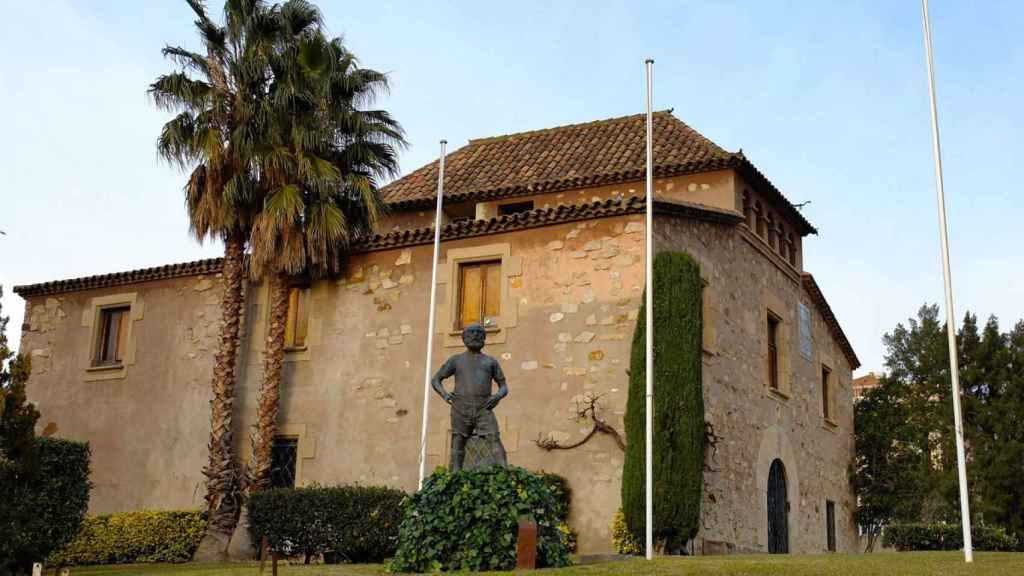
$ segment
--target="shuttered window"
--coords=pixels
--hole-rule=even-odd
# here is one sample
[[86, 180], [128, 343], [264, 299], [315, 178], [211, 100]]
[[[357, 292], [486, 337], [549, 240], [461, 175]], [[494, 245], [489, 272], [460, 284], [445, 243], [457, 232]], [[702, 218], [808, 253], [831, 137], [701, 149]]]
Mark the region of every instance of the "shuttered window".
[[459, 268], [460, 281], [459, 286], [459, 311], [457, 328], [462, 328], [473, 323], [477, 323], [487, 327], [496, 327], [500, 309], [501, 279], [500, 261], [490, 261], [461, 264]]
[[130, 318], [130, 306], [105, 308], [100, 310], [100, 326], [98, 331], [93, 360], [93, 366], [117, 366], [122, 364], [125, 350], [127, 345], [128, 325]]
[[306, 344], [309, 313], [309, 286], [294, 286], [289, 289], [288, 304], [288, 313], [285, 332], [285, 344], [287, 348], [303, 348]]

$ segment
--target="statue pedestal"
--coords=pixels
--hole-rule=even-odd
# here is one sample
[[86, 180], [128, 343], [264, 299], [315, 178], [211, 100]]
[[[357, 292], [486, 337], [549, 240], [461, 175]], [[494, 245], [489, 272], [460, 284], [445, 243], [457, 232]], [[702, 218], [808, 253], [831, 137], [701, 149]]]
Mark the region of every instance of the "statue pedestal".
[[[470, 471], [495, 466], [506, 466], [507, 462], [496, 457], [495, 443], [500, 444], [500, 439], [476, 436], [474, 435], [467, 440], [465, 452], [465, 458], [463, 466], [463, 470]], [[505, 453], [502, 449], [501, 453]]]

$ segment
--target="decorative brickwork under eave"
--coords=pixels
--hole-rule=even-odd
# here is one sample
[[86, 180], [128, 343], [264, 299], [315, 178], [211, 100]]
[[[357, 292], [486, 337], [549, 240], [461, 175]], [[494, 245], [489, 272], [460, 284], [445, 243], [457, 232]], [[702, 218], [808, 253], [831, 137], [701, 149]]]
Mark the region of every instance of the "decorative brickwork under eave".
[[[451, 240], [496, 234], [584, 220], [642, 213], [645, 205], [644, 198], [631, 197], [627, 199], [611, 199], [577, 205], [563, 205], [484, 220], [467, 220], [447, 224], [442, 231], [442, 240]], [[47, 295], [138, 283], [149, 281], [221, 272], [222, 258], [210, 259], [87, 277], [53, 281], [15, 287], [13, 291], [23, 297]], [[427, 244], [433, 242], [433, 226], [378, 235], [353, 245], [352, 252], [360, 253]], [[734, 212], [707, 206], [671, 201], [655, 201], [655, 213], [704, 220], [733, 226], [742, 221], [742, 216]]]
[[852, 346], [846, 336], [818, 285], [811, 274], [804, 272], [801, 276], [803, 286], [821, 313], [831, 333], [849, 361], [851, 366], [851, 370], [856, 370], [861, 365]]

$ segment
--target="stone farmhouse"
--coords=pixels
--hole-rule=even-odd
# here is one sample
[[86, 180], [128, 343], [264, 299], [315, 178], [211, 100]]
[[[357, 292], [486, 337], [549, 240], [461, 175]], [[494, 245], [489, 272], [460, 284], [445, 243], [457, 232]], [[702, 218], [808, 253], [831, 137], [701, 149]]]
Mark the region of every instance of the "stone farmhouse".
[[[486, 351], [502, 362], [511, 393], [496, 411], [511, 464], [565, 475], [574, 491], [571, 518], [582, 553], [611, 552], [610, 523], [618, 507], [623, 453], [610, 435], [599, 434], [573, 450], [544, 450], [539, 443], [575, 443], [589, 432], [593, 423], [576, 418], [579, 401], [600, 394], [600, 417], [622, 432], [631, 340], [643, 290], [645, 117], [638, 115], [475, 140], [447, 156], [435, 363], [460, 350], [459, 326], [480, 320], [490, 331]], [[666, 111], [655, 113], [655, 249], [686, 251], [700, 263], [704, 278], [703, 375], [706, 417], [717, 439], [707, 458], [701, 530], [693, 544], [695, 553], [856, 551], [858, 539], [847, 469], [853, 453], [851, 372], [860, 364], [816, 281], [802, 266], [803, 241], [817, 230], [742, 153], [727, 152]], [[214, 259], [15, 287], [27, 304], [21, 350], [32, 352], [34, 368], [28, 392], [41, 411], [40, 432], [91, 442], [94, 457], [91, 513], [201, 507], [209, 425], [209, 386], [218, 328], [221, 261]], [[392, 210], [379, 234], [356, 245], [342, 277], [294, 284], [273, 482], [286, 485], [360, 483], [416, 488], [437, 171], [436, 161], [388, 185], [382, 192]], [[249, 287], [236, 402], [236, 440], [241, 458], [249, 458], [267, 310], [267, 287], [253, 282]], [[448, 461], [448, 409], [434, 396], [430, 406], [428, 470]]]

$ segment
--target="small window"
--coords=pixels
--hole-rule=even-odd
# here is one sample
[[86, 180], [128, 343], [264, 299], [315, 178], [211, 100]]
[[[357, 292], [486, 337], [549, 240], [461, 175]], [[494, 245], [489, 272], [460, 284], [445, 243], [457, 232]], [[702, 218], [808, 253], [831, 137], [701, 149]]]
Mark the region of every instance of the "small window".
[[754, 206], [754, 218], [756, 221], [756, 231], [757, 235], [763, 238], [765, 237], [765, 221], [760, 201], [755, 201]]
[[100, 321], [93, 361], [93, 366], [118, 366], [122, 364], [127, 344], [128, 326], [130, 319], [130, 306], [104, 308], [100, 310]]
[[835, 513], [835, 503], [830, 500], [826, 500], [826, 519], [827, 541], [827, 550], [830, 552], [836, 552], [836, 546]]
[[275, 437], [272, 447], [271, 459], [270, 488], [287, 488], [295, 486], [298, 451], [298, 439], [293, 437]]
[[459, 277], [460, 275], [457, 328], [461, 328], [475, 323], [482, 324], [485, 328], [496, 327], [500, 312], [501, 272], [500, 261], [489, 261], [463, 264], [459, 266]]
[[790, 264], [795, 267], [796, 265], [796, 246], [793, 234], [789, 233], [787, 237], [788, 251], [788, 260]]
[[288, 312], [285, 331], [285, 348], [296, 349], [304, 348], [306, 344], [309, 314], [309, 286], [294, 286], [289, 289], [288, 302]]
[[779, 326], [781, 322], [779, 318], [773, 314], [769, 312], [767, 318], [768, 356], [769, 384], [770, 388], [777, 391], [780, 389], [779, 366], [779, 345], [778, 338]]
[[745, 223], [750, 230], [754, 230], [754, 215], [749, 192], [745, 189], [742, 194], [742, 206]]
[[525, 202], [520, 202], [498, 205], [498, 216], [504, 216], [527, 212], [534, 210], [534, 201], [523, 201]]
[[833, 417], [831, 386], [831, 370], [823, 364], [821, 372], [821, 387], [822, 401], [823, 417], [827, 420], [831, 421]]

